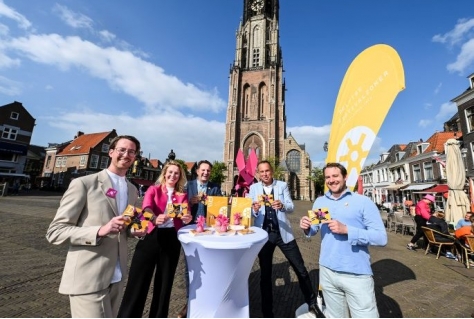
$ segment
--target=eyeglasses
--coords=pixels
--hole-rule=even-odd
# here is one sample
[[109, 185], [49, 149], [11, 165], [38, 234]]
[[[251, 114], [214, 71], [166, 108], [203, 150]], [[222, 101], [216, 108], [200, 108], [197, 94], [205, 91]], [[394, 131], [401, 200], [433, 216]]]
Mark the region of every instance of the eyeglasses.
[[123, 148], [115, 148], [116, 151], [121, 155], [123, 155], [127, 153], [127, 154], [131, 156], [135, 156], [136, 154], [136, 150]]

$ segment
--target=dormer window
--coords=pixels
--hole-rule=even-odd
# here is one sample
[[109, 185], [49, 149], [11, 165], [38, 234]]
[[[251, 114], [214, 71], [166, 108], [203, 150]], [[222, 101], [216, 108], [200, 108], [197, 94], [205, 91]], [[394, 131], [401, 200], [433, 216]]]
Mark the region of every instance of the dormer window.
[[429, 145], [429, 143], [421, 143], [417, 145], [417, 155], [419, 155], [423, 153], [427, 148]]
[[400, 161], [403, 157], [405, 154], [405, 152], [399, 152], [395, 154], [396, 160], [396, 161]]

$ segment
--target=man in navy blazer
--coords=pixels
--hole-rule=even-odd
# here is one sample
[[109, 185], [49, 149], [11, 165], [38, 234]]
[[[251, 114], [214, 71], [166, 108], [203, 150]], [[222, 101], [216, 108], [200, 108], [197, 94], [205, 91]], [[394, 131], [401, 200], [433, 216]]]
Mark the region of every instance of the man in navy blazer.
[[[192, 223], [196, 223], [197, 218], [200, 216], [206, 217], [207, 211], [207, 206], [203, 203], [202, 198], [203, 195], [210, 196], [222, 196], [221, 190], [220, 186], [209, 181], [210, 175], [211, 175], [212, 165], [208, 160], [200, 160], [197, 165], [197, 178], [188, 182], [187, 187], [188, 204], [191, 209], [192, 219]], [[185, 262], [185, 271], [186, 293], [188, 298], [189, 288], [189, 274], [187, 264]], [[181, 318], [185, 318], [187, 315], [187, 302], [176, 317]]]
[[203, 160], [198, 162], [197, 167], [197, 178], [188, 182], [187, 188], [188, 202], [191, 208], [191, 213], [193, 217], [192, 221], [195, 223], [197, 218], [201, 215], [206, 217], [207, 212], [207, 208], [201, 200], [203, 194], [209, 196], [222, 196], [221, 190], [220, 186], [216, 184], [209, 181], [210, 175], [211, 175], [212, 165], [209, 161]]
[[300, 288], [310, 311], [318, 317], [323, 317], [322, 313], [319, 309], [316, 302], [316, 296], [310, 278], [300, 251], [293, 234], [287, 214], [292, 213], [294, 209], [294, 205], [291, 198], [287, 184], [282, 181], [278, 181], [273, 178], [273, 169], [270, 162], [264, 160], [259, 162], [257, 166], [260, 182], [251, 184], [249, 194], [252, 199], [252, 213], [254, 217], [254, 226], [260, 227], [268, 232], [268, 240], [262, 248], [258, 256], [261, 271], [260, 280], [261, 298], [262, 312], [264, 317], [274, 317], [273, 310], [272, 273], [273, 254], [276, 247], [278, 246], [289, 262], [296, 274], [298, 279]]

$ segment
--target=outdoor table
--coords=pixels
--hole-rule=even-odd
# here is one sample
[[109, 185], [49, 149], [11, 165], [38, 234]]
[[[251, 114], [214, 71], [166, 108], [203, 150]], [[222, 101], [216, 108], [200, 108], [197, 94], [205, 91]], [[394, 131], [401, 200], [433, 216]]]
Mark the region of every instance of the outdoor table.
[[256, 233], [245, 235], [239, 235], [221, 236], [213, 234], [209, 235], [193, 236], [188, 232], [197, 225], [190, 225], [179, 229], [178, 237], [182, 244], [189, 271], [189, 282], [188, 317], [192, 318], [205, 317], [218, 317], [249, 318], [248, 278], [252, 267], [259, 252], [268, 239], [268, 233], [257, 227], [250, 227]]

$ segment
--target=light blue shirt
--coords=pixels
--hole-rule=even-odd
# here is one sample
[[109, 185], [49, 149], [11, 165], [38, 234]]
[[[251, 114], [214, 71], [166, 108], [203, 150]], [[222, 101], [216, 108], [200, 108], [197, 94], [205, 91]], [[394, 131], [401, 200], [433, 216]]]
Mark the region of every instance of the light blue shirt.
[[348, 234], [335, 234], [331, 232], [328, 226], [324, 224], [316, 225], [312, 225], [307, 236], [314, 236], [321, 228], [321, 236], [322, 237], [319, 264], [334, 271], [365, 275], [372, 275], [370, 257], [368, 245], [385, 246], [387, 243], [387, 233], [379, 211], [375, 204], [367, 197], [356, 193], [353, 193], [347, 190], [338, 198], [334, 198], [329, 191], [323, 196], [317, 198], [313, 205], [313, 209], [323, 208], [327, 208], [331, 218], [339, 221], [347, 226]]
[[464, 226], [471, 226], [471, 222], [470, 221], [466, 221], [463, 217], [463, 219], [460, 219], [457, 223], [455, 227], [456, 230]]

